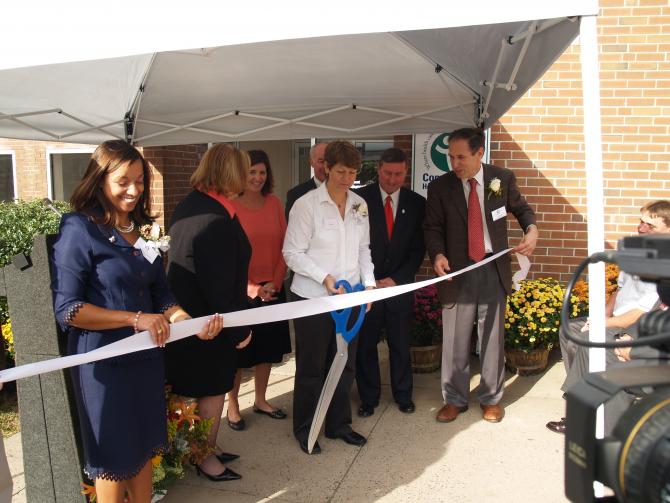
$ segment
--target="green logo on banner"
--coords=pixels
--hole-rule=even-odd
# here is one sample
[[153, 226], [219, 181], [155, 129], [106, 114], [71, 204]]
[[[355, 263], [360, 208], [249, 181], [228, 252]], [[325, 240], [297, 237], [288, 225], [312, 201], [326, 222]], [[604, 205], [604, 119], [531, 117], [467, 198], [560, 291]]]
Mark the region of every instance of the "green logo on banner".
[[436, 136], [432, 141], [430, 147], [430, 160], [435, 167], [444, 172], [450, 172], [451, 170], [448, 158], [448, 147], [447, 138], [449, 133], [444, 133]]

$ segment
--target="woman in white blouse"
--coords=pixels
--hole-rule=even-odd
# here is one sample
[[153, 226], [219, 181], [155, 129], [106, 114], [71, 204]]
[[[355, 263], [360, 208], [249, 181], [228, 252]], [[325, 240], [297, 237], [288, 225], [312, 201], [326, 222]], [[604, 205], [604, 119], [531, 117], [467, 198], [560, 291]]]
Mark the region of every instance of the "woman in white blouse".
[[[361, 197], [350, 191], [361, 165], [361, 155], [350, 142], [336, 141], [329, 144], [325, 152], [326, 182], [297, 200], [291, 210], [282, 252], [288, 266], [295, 274], [290, 289], [299, 300], [343, 293], [342, 289], [334, 289], [335, 282], [345, 278], [352, 286], [360, 282], [367, 288], [374, 288], [375, 282], [369, 244], [369, 223], [366, 203]], [[307, 439], [322, 387], [335, 354], [336, 344], [333, 321], [329, 313], [294, 319], [295, 334], [296, 368], [293, 407], [293, 430], [302, 450], [307, 453]], [[352, 445], [363, 446], [367, 440], [351, 428], [350, 392], [354, 376], [357, 341], [355, 337], [349, 344], [349, 358], [328, 410], [325, 421], [325, 433], [327, 438], [339, 438]], [[318, 441], [312, 451], [312, 455], [320, 452]]]

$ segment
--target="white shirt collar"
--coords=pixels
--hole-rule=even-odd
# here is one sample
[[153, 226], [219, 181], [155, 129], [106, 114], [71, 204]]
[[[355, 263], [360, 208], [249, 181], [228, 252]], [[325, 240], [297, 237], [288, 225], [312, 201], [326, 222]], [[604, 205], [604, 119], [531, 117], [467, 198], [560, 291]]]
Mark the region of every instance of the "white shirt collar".
[[[333, 205], [333, 206], [337, 206], [330, 196], [327, 189], [327, 184], [322, 182], [320, 186], [317, 187], [318, 199], [319, 203], [329, 203]], [[345, 207], [345, 216], [349, 211], [349, 210], [353, 204], [353, 199], [351, 196], [352, 193], [350, 189], [347, 193], [347, 197]]]
[[[479, 186], [483, 187], [484, 183], [484, 179], [483, 166], [484, 165], [480, 164], [480, 168], [473, 178], [477, 181], [478, 185]], [[462, 182], [464, 187], [468, 187], [469, 189], [469, 179], [463, 179]]]
[[314, 176], [313, 179], [317, 188], [319, 188], [324, 182], [319, 180], [319, 179]]
[[396, 190], [393, 194], [389, 194], [382, 188], [380, 184], [378, 184], [380, 191], [382, 200], [382, 204], [385, 204], [387, 196], [391, 196], [392, 205], [394, 209], [398, 207], [400, 189]]

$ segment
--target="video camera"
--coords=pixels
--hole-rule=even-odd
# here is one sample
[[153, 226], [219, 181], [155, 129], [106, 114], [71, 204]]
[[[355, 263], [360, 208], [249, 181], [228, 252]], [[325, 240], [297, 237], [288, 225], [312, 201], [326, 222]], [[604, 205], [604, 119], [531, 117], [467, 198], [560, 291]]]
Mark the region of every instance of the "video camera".
[[[590, 374], [567, 391], [565, 462], [565, 494], [571, 501], [580, 502], [607, 501], [635, 502], [670, 502], [670, 365], [622, 367]], [[656, 283], [661, 302], [670, 306], [670, 235], [642, 235], [620, 239], [618, 251], [595, 254], [582, 262], [568, 286], [565, 299], [570, 299], [573, 284], [588, 264], [603, 261], [615, 263], [625, 272]], [[670, 358], [670, 310], [664, 311], [657, 310], [644, 315], [637, 324], [638, 339], [627, 343], [580, 343], [592, 347], [613, 347], [651, 345]], [[618, 421], [611, 434], [602, 439], [596, 439], [596, 412], [599, 406], [623, 390], [644, 396], [631, 405]], [[598, 481], [614, 491], [615, 496], [595, 498], [593, 481]], [[562, 326], [567, 325], [569, 301], [563, 300]]]

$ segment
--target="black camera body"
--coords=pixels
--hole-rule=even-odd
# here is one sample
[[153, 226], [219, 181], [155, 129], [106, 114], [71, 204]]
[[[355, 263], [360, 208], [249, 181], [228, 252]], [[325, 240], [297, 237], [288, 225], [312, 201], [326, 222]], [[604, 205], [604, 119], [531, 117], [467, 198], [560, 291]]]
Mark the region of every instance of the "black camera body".
[[[577, 502], [609, 501], [644, 502], [670, 502], [670, 365], [624, 367], [590, 374], [567, 391], [565, 462], [565, 493], [569, 500]], [[670, 235], [644, 235], [620, 239], [618, 252], [610, 257], [623, 271], [657, 283], [660, 300], [670, 306]], [[599, 406], [623, 390], [636, 391], [643, 396], [632, 405], [618, 421], [612, 433], [603, 439], [596, 439], [596, 412]], [[670, 311], [657, 311], [643, 316], [637, 326], [639, 338], [664, 334], [670, 331]], [[593, 482], [597, 480], [614, 491], [615, 496], [595, 498]], [[667, 340], [653, 345], [670, 356], [670, 335]]]

